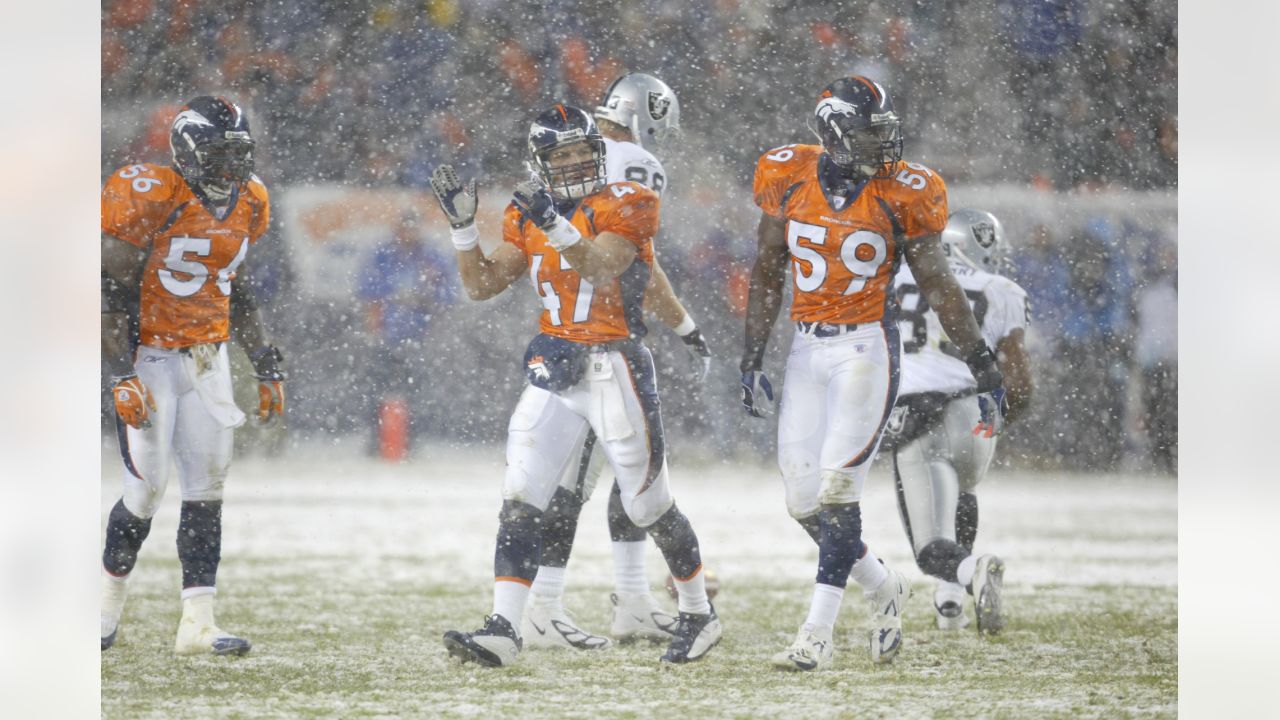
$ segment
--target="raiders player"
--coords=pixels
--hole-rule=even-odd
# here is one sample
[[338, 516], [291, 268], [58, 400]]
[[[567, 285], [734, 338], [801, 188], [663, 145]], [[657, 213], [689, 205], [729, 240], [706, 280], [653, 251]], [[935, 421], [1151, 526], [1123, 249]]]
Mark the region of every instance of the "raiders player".
[[527, 271], [541, 304], [540, 329], [525, 354], [528, 383], [513, 413], [508, 432], [507, 465], [496, 548], [493, 611], [479, 631], [445, 633], [444, 644], [452, 656], [494, 667], [513, 663], [523, 645], [520, 632], [529, 592], [540, 562], [543, 516], [567, 467], [579, 461], [583, 437], [593, 431], [616, 477], [622, 511], [655, 540], [674, 578], [679, 596], [679, 619], [662, 661], [682, 664], [702, 658], [720, 639], [722, 626], [707, 597], [697, 536], [672, 497], [666, 469], [664, 438], [652, 358], [640, 339], [644, 337], [643, 304], [653, 261], [653, 239], [658, 227], [659, 198], [655, 192], [633, 182], [605, 183], [605, 143], [591, 116], [582, 109], [558, 104], [536, 117], [529, 130], [530, 160], [538, 179], [519, 183], [504, 216], [503, 242], [486, 256], [478, 247], [475, 182], [461, 183], [451, 166], [441, 166], [432, 175], [432, 189], [452, 226], [460, 273], [470, 298], [481, 301], [501, 293]]
[[911, 593], [905, 577], [880, 563], [861, 538], [861, 491], [898, 391], [900, 342], [893, 316], [892, 278], [904, 256], [983, 393], [997, 390], [1003, 381], [938, 241], [947, 219], [946, 186], [939, 175], [923, 165], [902, 160], [901, 122], [884, 87], [869, 78], [854, 76], [837, 79], [820, 93], [809, 122], [821, 145], [789, 145], [766, 152], [757, 163], [753, 196], [761, 211], [757, 258], [751, 274], [744, 355], [741, 363], [743, 407], [754, 417], [768, 414], [774, 391], [762, 368], [767, 340], [782, 304], [785, 273], [790, 265], [794, 288], [790, 314], [796, 330], [787, 365], [778, 429], [778, 461], [785, 485], [787, 509], [819, 547], [818, 570], [808, 614], [791, 646], [774, 656], [773, 665], [788, 670], [815, 670], [830, 666], [833, 657], [832, 630], [850, 577], [862, 588], [876, 626], [868, 640], [873, 661], [889, 662], [900, 649], [903, 605]]
[[111, 174], [102, 192], [102, 350], [112, 371], [124, 490], [109, 516], [106, 532], [101, 617], [102, 651], [115, 643], [130, 575], [165, 491], [171, 464], [176, 464], [182, 495], [177, 544], [183, 579], [183, 611], [175, 643], [176, 654], [240, 655], [250, 651], [250, 641], [219, 630], [212, 615], [216, 574], [220, 560], [223, 486], [231, 463], [233, 431], [245, 418], [233, 402], [227, 343], [233, 336], [248, 353], [259, 380], [259, 420], [284, 413], [282, 357], [268, 341], [248, 280], [246, 254], [269, 227], [268, 192], [253, 171], [254, 142], [242, 109], [223, 97], [199, 96], [186, 104], [171, 124], [172, 166], [134, 163]]
[[[524, 620], [523, 635], [528, 646], [597, 649], [609, 646], [609, 639], [582, 629], [563, 607], [566, 569], [582, 507], [590, 497], [605, 463], [594, 433], [587, 433], [576, 463], [570, 463], [543, 518], [543, 539], [541, 565], [534, 582]], [[669, 145], [679, 132], [679, 102], [669, 86], [651, 75], [632, 72], [618, 77], [609, 87], [593, 115], [604, 138], [607, 182], [637, 182], [661, 195], [668, 184], [664, 168], [651, 151]], [[668, 642], [679, 618], [661, 609], [647, 581], [645, 531], [633, 523], [623, 511], [618, 484], [614, 482], [607, 508], [614, 563], [615, 590], [610, 597], [613, 607], [612, 636], [624, 642], [640, 639]], [[679, 299], [655, 256], [643, 307], [679, 335], [691, 354], [697, 381], [705, 380], [711, 361], [709, 348]]]
[[997, 273], [1006, 248], [1001, 223], [989, 212], [964, 209], [953, 212], [940, 238], [951, 261], [951, 269], [969, 299], [987, 345], [994, 348], [1005, 379], [1007, 414], [989, 411], [998, 398], [977, 394], [974, 380], [918, 286], [910, 268], [904, 266], [896, 277], [896, 295], [900, 306], [899, 325], [904, 351], [899, 399], [886, 430], [885, 449], [892, 449], [901, 518], [920, 569], [939, 580], [934, 595], [937, 626], [944, 629], [964, 628], [969, 623], [964, 611], [966, 591], [973, 596], [979, 633], [996, 634], [1005, 624], [1001, 603], [1003, 561], [995, 555], [973, 555], [978, 522], [978, 502], [974, 491], [990, 464], [1001, 427], [1016, 418], [1030, 403], [1033, 385], [1023, 337], [1030, 318], [1025, 290]]

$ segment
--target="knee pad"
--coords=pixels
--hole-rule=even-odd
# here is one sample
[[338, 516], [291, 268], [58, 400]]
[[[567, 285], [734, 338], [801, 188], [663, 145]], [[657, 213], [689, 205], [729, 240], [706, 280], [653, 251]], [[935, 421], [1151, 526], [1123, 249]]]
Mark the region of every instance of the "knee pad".
[[644, 540], [646, 536], [646, 531], [631, 520], [624, 508], [621, 500], [620, 487], [614, 482], [609, 498], [607, 513], [608, 524], [612, 542], [639, 542]]
[[532, 583], [540, 563], [541, 537], [541, 512], [535, 507], [523, 502], [507, 500], [503, 503], [499, 518], [499, 526], [495, 554], [495, 576], [517, 578]]
[[868, 465], [864, 464], [856, 468], [827, 469], [822, 471], [818, 497], [819, 504], [824, 506], [831, 505], [841, 505], [859, 503], [863, 484]]
[[542, 542], [540, 564], [556, 567], [566, 567], [572, 547], [582, 506], [581, 498], [576, 493], [558, 487], [547, 510], [543, 512], [541, 520]]
[[226, 476], [225, 472], [221, 474], [208, 476], [198, 481], [183, 482], [181, 497], [183, 502], [222, 502]]
[[959, 564], [970, 553], [957, 543], [943, 539], [935, 539], [924, 546], [916, 555], [917, 563], [921, 571], [931, 576], [951, 582], [957, 582], [956, 572]]

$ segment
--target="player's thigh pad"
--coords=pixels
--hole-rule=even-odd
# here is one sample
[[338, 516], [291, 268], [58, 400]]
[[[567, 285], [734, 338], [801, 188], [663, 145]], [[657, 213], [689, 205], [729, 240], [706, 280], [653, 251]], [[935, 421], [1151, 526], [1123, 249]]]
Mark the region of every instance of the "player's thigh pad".
[[546, 509], [567, 466], [573, 461], [587, 427], [587, 420], [572, 408], [568, 399], [554, 393], [529, 385], [525, 389], [509, 421], [507, 444], [507, 462], [503, 490], [503, 500], [522, 502], [542, 510]]
[[173, 446], [178, 408], [178, 397], [188, 386], [180, 366], [177, 352], [144, 346], [139, 349], [135, 367], [140, 380], [147, 389], [156, 406], [155, 410], [149, 412], [150, 427], [146, 429], [131, 428], [117, 418], [116, 422], [123, 466], [123, 500], [126, 508], [136, 516], [146, 518], [154, 515], [163, 498], [173, 457]]
[[944, 433], [945, 444], [962, 491], [970, 492], [978, 485], [988, 471], [994, 455], [997, 439], [974, 434], [973, 430], [981, 418], [977, 397], [967, 397], [954, 400], [948, 404], [942, 421], [934, 431]]
[[819, 508], [818, 496], [821, 480], [821, 466], [820, 457], [826, 430], [827, 389], [825, 368], [814, 367], [819, 358], [817, 341], [805, 335], [797, 333], [787, 362], [780, 400], [778, 434], [778, 465], [783, 478], [788, 512], [797, 519], [813, 515]]
[[652, 357], [646, 347], [639, 346], [626, 353], [615, 351], [604, 354], [592, 353], [584, 381], [589, 387], [589, 416], [601, 447], [609, 461], [620, 489], [620, 498], [625, 512], [636, 525], [647, 528], [673, 505], [665, 459], [665, 442]]
[[959, 483], [951, 461], [944, 430], [940, 423], [930, 431], [897, 450], [894, 456], [895, 470], [897, 476], [900, 511], [915, 552], [937, 539], [956, 540], [955, 522], [959, 491]]
[[896, 333], [877, 327], [870, 327], [851, 334], [827, 340], [822, 349], [829, 375], [826, 397], [826, 429], [820, 454], [821, 482], [818, 499], [821, 504], [843, 504], [860, 501], [864, 483], [877, 450], [885, 423], [896, 399], [898, 351]]
[[607, 462], [606, 456], [600, 446], [599, 439], [591, 432], [589, 426], [584, 428], [559, 483], [559, 487], [570, 492], [578, 493], [584, 503], [591, 497]]
[[206, 399], [193, 389], [177, 398], [177, 412], [173, 443], [173, 452], [176, 462], [183, 501], [221, 501], [225, 481], [231, 464], [233, 449], [233, 428], [227, 426], [226, 422], [212, 414]]

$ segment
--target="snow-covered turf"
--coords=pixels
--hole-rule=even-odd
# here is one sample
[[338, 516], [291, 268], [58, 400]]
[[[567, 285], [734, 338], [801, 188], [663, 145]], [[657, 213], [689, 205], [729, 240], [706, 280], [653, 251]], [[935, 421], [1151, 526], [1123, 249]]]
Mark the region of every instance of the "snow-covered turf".
[[[890, 667], [872, 665], [860, 627], [865, 609], [855, 590], [845, 598], [833, 671], [800, 676], [771, 670], [768, 656], [787, 645], [803, 618], [816, 565], [816, 548], [786, 514], [775, 468], [742, 462], [671, 468], [676, 497], [701, 537], [704, 559], [722, 578], [716, 605], [726, 628], [724, 641], [702, 663], [662, 668], [656, 646], [618, 647], [596, 654], [528, 650], [513, 668], [494, 671], [450, 662], [439, 640], [445, 629], [475, 629], [490, 609], [492, 557], [503, 462], [501, 447], [422, 452], [412, 463], [388, 465], [338, 452], [294, 452], [288, 460], [238, 459], [227, 485], [218, 603], [219, 624], [254, 641], [253, 653], [242, 659], [176, 659], [171, 652], [179, 611], [180, 574], [174, 547], [179, 496], [175, 477], [134, 574], [118, 644], [102, 656], [102, 715], [113, 718], [476, 717], [1071, 717], [1174, 716], [1177, 709], [1177, 493], [1174, 481], [1156, 478], [995, 471], [981, 487], [980, 549], [1005, 558], [1009, 628], [995, 640], [933, 629], [930, 584], [914, 566], [897, 514], [891, 477], [880, 464], [868, 484], [863, 509], [864, 536], [885, 562], [906, 572], [916, 589], [906, 613], [906, 647]], [[584, 512], [569, 573], [568, 606], [588, 629], [607, 631], [611, 565], [604, 515], [605, 493], [600, 491]], [[119, 494], [119, 460], [107, 451], [103, 461], [102, 521]], [[651, 546], [649, 569], [656, 589], [666, 575], [660, 557]]]

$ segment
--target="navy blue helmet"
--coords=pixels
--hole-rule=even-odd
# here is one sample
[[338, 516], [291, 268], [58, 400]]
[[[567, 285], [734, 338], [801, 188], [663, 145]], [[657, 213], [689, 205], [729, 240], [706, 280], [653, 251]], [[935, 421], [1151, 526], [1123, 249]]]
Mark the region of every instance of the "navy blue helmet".
[[216, 197], [230, 192], [231, 187], [250, 178], [254, 167], [254, 141], [251, 137], [247, 118], [239, 106], [223, 97], [199, 96], [189, 101], [175, 117], [171, 126], [170, 143], [174, 165], [189, 184], [196, 185]]
[[862, 76], [839, 78], [826, 87], [820, 95], [814, 113], [809, 120], [809, 127], [817, 136], [830, 159], [843, 175], [855, 180], [862, 180], [872, 177], [888, 177], [894, 163], [901, 160], [903, 147], [900, 119], [894, 110], [892, 101], [883, 85]]
[[[591, 115], [581, 108], [558, 104], [536, 116], [531, 125], [528, 137], [531, 169], [557, 200], [577, 200], [602, 188], [606, 182], [605, 148], [604, 139]], [[552, 152], [585, 142], [591, 153], [590, 159], [574, 163], [551, 162]]]

